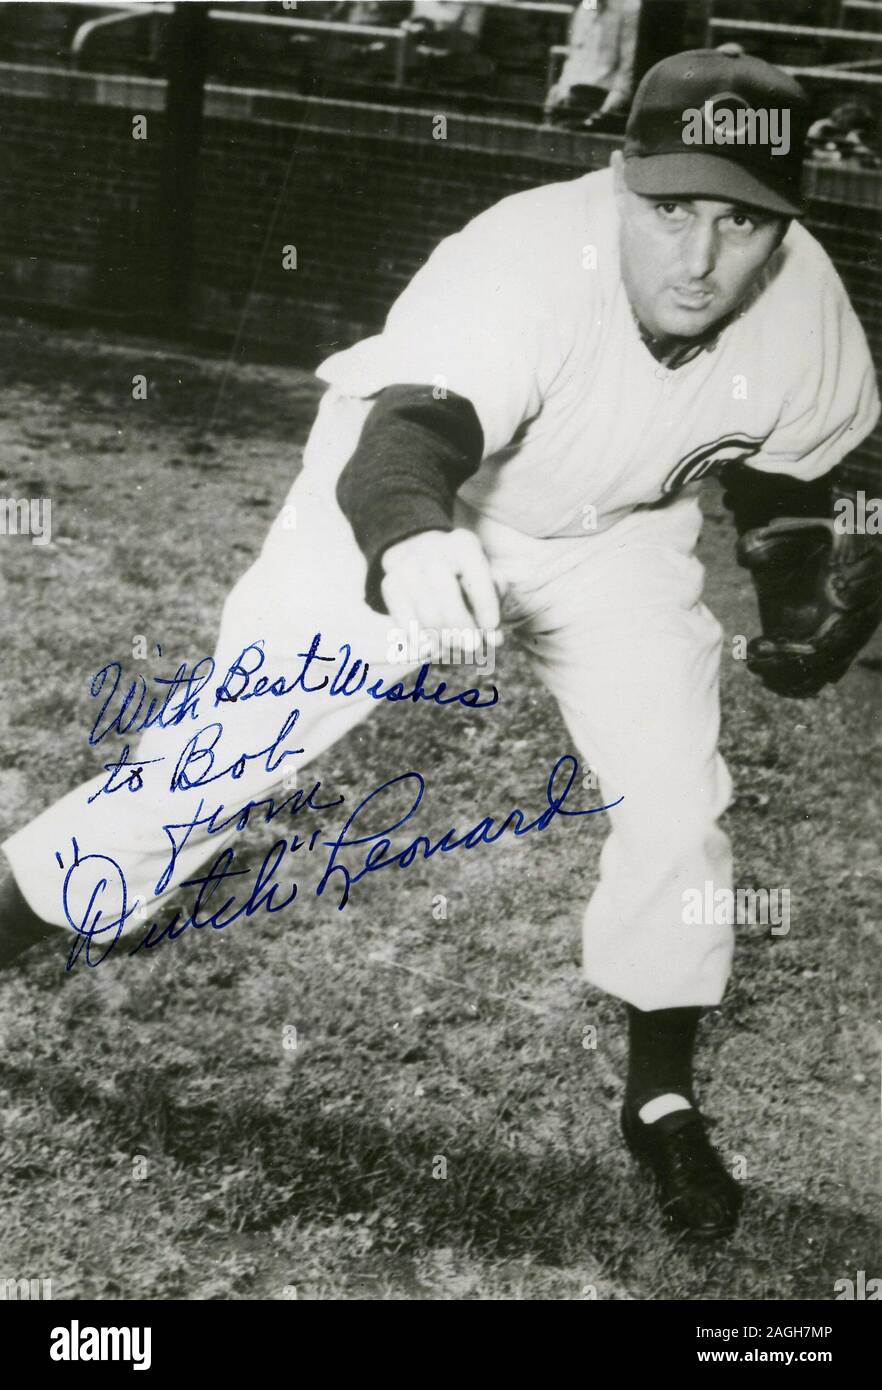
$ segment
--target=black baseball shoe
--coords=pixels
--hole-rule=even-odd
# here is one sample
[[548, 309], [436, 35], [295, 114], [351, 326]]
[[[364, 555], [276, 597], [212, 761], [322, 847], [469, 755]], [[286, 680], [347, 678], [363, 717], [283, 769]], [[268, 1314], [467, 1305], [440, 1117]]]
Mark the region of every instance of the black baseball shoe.
[[622, 1131], [628, 1148], [637, 1161], [649, 1171], [655, 1181], [660, 1208], [668, 1223], [674, 1230], [698, 1240], [713, 1240], [729, 1236], [737, 1226], [743, 1194], [738, 1183], [727, 1171], [707, 1137], [704, 1121], [697, 1110], [680, 1110], [647, 1125], [625, 1104], [621, 1117]]

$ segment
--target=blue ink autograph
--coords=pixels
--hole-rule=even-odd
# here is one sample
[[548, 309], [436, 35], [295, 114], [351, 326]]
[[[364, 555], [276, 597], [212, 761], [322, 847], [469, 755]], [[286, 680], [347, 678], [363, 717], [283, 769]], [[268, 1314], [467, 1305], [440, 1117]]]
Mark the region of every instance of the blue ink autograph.
[[[317, 812], [335, 808], [344, 801], [342, 796], [330, 802], [320, 803], [314, 800], [322, 786], [319, 780], [305, 796], [298, 788], [277, 804], [271, 795], [259, 801], [250, 801], [225, 819], [219, 819], [225, 808], [223, 803], [203, 817], [204, 800], [200, 800], [190, 821], [175, 823], [165, 823], [162, 828], [172, 848], [169, 859], [155, 887], [155, 894], [163, 893], [170, 883], [178, 857], [196, 826], [205, 826], [207, 834], [219, 834], [231, 829], [238, 834], [246, 828], [251, 818], [251, 813], [265, 808], [263, 823], [268, 824], [286, 811], [292, 818], [305, 808]], [[179, 839], [175, 836], [178, 831], [183, 832]], [[314, 847], [315, 834], [309, 848]]]
[[[410, 689], [401, 680], [385, 686], [381, 677], [368, 684], [370, 663], [352, 655], [351, 644], [343, 642], [335, 656], [320, 654], [321, 633], [316, 633], [307, 651], [296, 654], [301, 666], [289, 682], [282, 676], [258, 675], [266, 661], [262, 640], [246, 645], [213, 690], [213, 706], [267, 696], [286, 697], [299, 690], [308, 695], [324, 691], [330, 697], [350, 697], [362, 691], [377, 701], [418, 704], [426, 701], [441, 706], [456, 704], [468, 709], [489, 709], [499, 702], [499, 694], [495, 685], [486, 699], [477, 688], [451, 692], [444, 679], [427, 689], [429, 662], [421, 666]], [[215, 661], [206, 655], [191, 666], [182, 662], [172, 676], [153, 677], [159, 690], [152, 695], [146, 679], [140, 674], [125, 688], [122, 664], [112, 660], [95, 673], [90, 684], [91, 698], [102, 701], [89, 734], [89, 743], [94, 747], [112, 732], [123, 736], [158, 726], [167, 729], [198, 718], [201, 699], [215, 673]], [[318, 663], [337, 665], [334, 674], [311, 672]]]
[[[275, 879], [287, 858], [305, 847], [309, 853], [319, 844], [329, 852], [314, 894], [321, 897], [329, 887], [338, 893], [338, 911], [349, 903], [353, 888], [370, 874], [392, 867], [403, 869], [435, 855], [490, 846], [509, 832], [518, 837], [547, 830], [558, 818], [575, 819], [611, 810], [624, 799], [578, 811], [564, 808], [578, 774], [578, 760], [566, 754], [555, 763], [547, 780], [544, 808], [532, 820], [517, 806], [500, 822], [486, 815], [462, 835], [453, 826], [435, 840], [420, 833], [402, 849], [394, 849], [389, 836], [413, 819], [423, 801], [427, 781], [416, 770], [394, 776], [371, 791], [348, 816], [333, 839], [318, 840], [322, 830], [316, 830], [306, 840], [297, 835], [277, 839], [264, 856], [255, 877], [249, 868], [237, 868], [235, 850], [227, 845], [204, 872], [177, 886], [196, 890], [190, 910], [179, 910], [164, 927], [152, 924], [130, 954], [176, 939], [189, 929], [224, 928], [259, 911], [278, 913], [296, 901], [299, 885], [292, 879], [284, 889]], [[62, 893], [65, 916], [76, 936], [66, 967], [70, 971], [82, 954], [86, 965], [95, 968], [111, 953], [129, 920], [139, 911], [139, 902], [130, 903], [128, 886], [120, 865], [104, 853], [81, 854], [74, 839], [72, 864], [67, 868]], [[294, 815], [302, 809], [325, 810], [340, 804], [344, 798], [322, 804], [315, 801], [321, 783], [316, 783], [305, 799], [300, 792], [276, 806], [271, 798], [250, 804], [223, 823], [215, 823], [222, 806], [200, 820], [201, 804], [191, 823], [164, 827], [173, 847], [170, 861], [155, 891], [160, 894], [169, 882], [176, 858], [195, 825], [208, 825], [209, 831], [244, 829], [250, 810], [265, 806], [267, 822], [286, 808]], [[385, 793], [404, 788], [413, 793], [407, 811], [391, 819], [379, 811]], [[78, 916], [72, 915], [73, 891], [80, 897], [84, 877], [86, 885], [86, 907]], [[341, 862], [344, 850], [357, 851], [361, 866]], [[106, 893], [114, 900], [114, 910], [108, 916], [101, 905]], [[231, 881], [245, 878], [251, 882], [239, 885], [243, 897], [230, 890]], [[375, 813], [382, 824], [377, 828], [366, 828]], [[185, 831], [179, 843], [169, 831]]]
[[[264, 771], [274, 773], [286, 758], [304, 753], [304, 746], [281, 749], [283, 744], [298, 722], [301, 712], [295, 707], [285, 718], [276, 736], [269, 745], [253, 753], [241, 752], [228, 766], [215, 770], [215, 750], [224, 732], [222, 724], [218, 721], [201, 726], [187, 742], [178, 756], [169, 783], [169, 791], [173, 792], [201, 787], [229, 776], [234, 780], [241, 780], [250, 761], [264, 759]], [[109, 774], [105, 782], [86, 799], [89, 805], [102, 795], [111, 795], [125, 788], [132, 794], [143, 789], [143, 770], [147, 766], [165, 762], [165, 758], [140, 758], [130, 763], [130, 744], [124, 744], [119, 757], [104, 764], [104, 771]]]

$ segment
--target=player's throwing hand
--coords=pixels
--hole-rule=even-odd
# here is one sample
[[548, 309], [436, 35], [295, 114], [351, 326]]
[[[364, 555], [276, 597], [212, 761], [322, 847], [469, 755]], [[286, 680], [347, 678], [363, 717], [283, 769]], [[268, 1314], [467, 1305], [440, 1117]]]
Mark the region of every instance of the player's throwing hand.
[[398, 626], [405, 627], [414, 621], [421, 630], [466, 632], [477, 628], [484, 631], [489, 641], [501, 643], [499, 599], [487, 557], [478, 538], [470, 530], [456, 529], [449, 532], [434, 530], [421, 532], [389, 547], [383, 557], [382, 597], [390, 613]]

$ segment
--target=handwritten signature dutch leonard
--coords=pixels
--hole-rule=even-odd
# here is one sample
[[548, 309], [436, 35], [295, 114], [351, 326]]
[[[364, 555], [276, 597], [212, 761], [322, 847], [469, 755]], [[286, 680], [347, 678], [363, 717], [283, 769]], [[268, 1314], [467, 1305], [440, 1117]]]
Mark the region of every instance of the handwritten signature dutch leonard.
[[[544, 808], [530, 820], [524, 810], [515, 806], [501, 821], [485, 815], [463, 834], [452, 826], [436, 839], [420, 833], [399, 849], [390, 837], [414, 818], [425, 800], [426, 780], [419, 771], [407, 771], [385, 781], [366, 794], [330, 839], [320, 839], [321, 828], [307, 836], [279, 837], [265, 854], [256, 874], [248, 867], [238, 867], [235, 849], [229, 844], [216, 855], [208, 869], [177, 886], [194, 891], [190, 906], [178, 910], [167, 924], [152, 923], [128, 955], [154, 948], [165, 940], [175, 940], [189, 930], [209, 927], [218, 931], [261, 911], [271, 914], [286, 910], [298, 897], [298, 883], [290, 878], [283, 884], [290, 855], [326, 852], [314, 893], [319, 898], [328, 890], [336, 893], [338, 911], [348, 906], [355, 886], [382, 869], [405, 869], [438, 855], [490, 847], [509, 834], [518, 838], [545, 831], [558, 820], [575, 820], [612, 810], [625, 798], [579, 810], [565, 807], [579, 773], [578, 759], [568, 754], [558, 758], [547, 779]], [[76, 936], [66, 967], [70, 971], [81, 956], [86, 965], [95, 968], [112, 952], [132, 917], [144, 917], [140, 900], [132, 900], [122, 867], [112, 856], [101, 852], [83, 853], [74, 839], [72, 860], [66, 867], [60, 854], [56, 856], [65, 873], [62, 895], [65, 917]], [[178, 853], [197, 826], [237, 833], [247, 824], [248, 816], [218, 824], [217, 810], [204, 817], [201, 801], [190, 823], [164, 826], [173, 848], [170, 860], [155, 891], [164, 892]], [[294, 810], [323, 811], [339, 805], [344, 798], [318, 803], [319, 782], [304, 799], [301, 795]], [[411, 796], [410, 804], [402, 814], [388, 811], [388, 801], [403, 791]], [[269, 822], [280, 810], [268, 798], [265, 817]], [[75, 914], [74, 901], [86, 904]]]

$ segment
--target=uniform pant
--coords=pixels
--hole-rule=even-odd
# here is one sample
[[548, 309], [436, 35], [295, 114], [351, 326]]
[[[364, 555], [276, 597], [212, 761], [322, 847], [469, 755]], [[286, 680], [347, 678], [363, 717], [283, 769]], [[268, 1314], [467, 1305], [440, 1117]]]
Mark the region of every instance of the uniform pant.
[[[503, 622], [556, 699], [584, 766], [596, 771], [604, 804], [624, 799], [609, 812], [579, 823], [593, 834], [608, 822], [597, 884], [584, 883], [583, 968], [588, 982], [643, 1009], [717, 1004], [724, 991], [732, 956], [732, 928], [725, 925], [684, 923], [684, 892], [731, 887], [730, 843], [716, 822], [728, 804], [732, 784], [718, 751], [720, 626], [700, 601], [704, 572], [693, 551], [702, 519], [695, 497], [684, 495], [662, 507], [638, 509], [602, 532], [556, 539], [532, 538], [458, 504], [457, 523], [478, 533], [502, 596]], [[19, 886], [35, 913], [51, 923], [65, 924], [60, 885], [76, 838], [79, 855], [103, 853], [122, 869], [130, 893], [153, 894], [170, 856], [165, 824], [187, 825], [201, 797], [212, 807], [223, 801], [225, 821], [239, 808], [268, 795], [370, 714], [378, 702], [366, 692], [332, 700], [322, 691], [280, 699], [271, 695], [214, 706], [207, 686], [198, 722], [145, 730], [130, 760], [144, 767], [142, 791], [94, 795], [107, 781], [106, 771], [72, 790], [3, 845]], [[334, 496], [335, 479], [354, 448], [368, 405], [331, 392], [325, 395], [307, 445], [303, 468], [253, 565], [237, 583], [225, 602], [215, 656], [215, 677], [223, 676], [248, 643], [262, 640], [269, 679], [297, 672], [316, 632], [321, 632], [321, 652], [335, 654], [344, 642], [371, 665], [371, 678], [391, 685], [413, 667], [389, 652], [392, 620], [371, 610], [364, 601], [365, 562]], [[262, 758], [247, 762], [240, 777], [227, 776], [215, 787], [170, 790], [169, 773], [184, 743], [203, 723], [223, 721], [215, 767], [229, 767], [242, 752], [267, 748], [294, 704], [301, 714], [285, 746], [305, 748], [269, 773]], [[180, 851], [166, 892], [191, 877], [235, 838], [235, 830], [211, 834], [197, 825]], [[67, 907], [75, 921], [84, 921], [89, 907], [70, 880]], [[468, 718], [504, 718], [504, 699], [490, 717], [474, 711]], [[574, 808], [591, 804], [581, 793], [568, 804]], [[446, 672], [452, 690], [468, 686]], [[550, 769], [539, 769], [538, 797]], [[364, 795], [383, 778], [364, 779]], [[81, 875], [85, 895], [94, 876]]]

